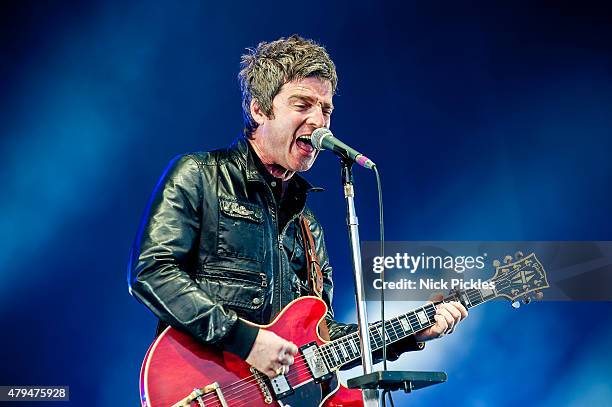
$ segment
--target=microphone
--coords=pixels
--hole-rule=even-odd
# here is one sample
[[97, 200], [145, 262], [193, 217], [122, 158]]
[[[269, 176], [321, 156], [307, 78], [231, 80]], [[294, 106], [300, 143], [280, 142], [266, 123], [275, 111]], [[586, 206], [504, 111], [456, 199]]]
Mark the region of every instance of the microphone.
[[372, 169], [377, 165], [374, 162], [364, 155], [344, 143], [333, 136], [332, 132], [328, 129], [323, 127], [314, 130], [311, 136], [311, 144], [318, 150], [329, 150], [334, 152], [334, 153], [342, 158], [351, 160], [365, 168]]

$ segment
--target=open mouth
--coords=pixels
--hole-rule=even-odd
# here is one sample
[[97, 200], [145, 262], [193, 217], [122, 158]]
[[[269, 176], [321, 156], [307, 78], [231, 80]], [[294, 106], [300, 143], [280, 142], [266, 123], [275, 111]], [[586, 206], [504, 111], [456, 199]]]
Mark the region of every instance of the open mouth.
[[303, 135], [298, 137], [296, 141], [297, 146], [307, 154], [313, 153], [314, 149], [314, 148], [311, 141], [311, 136], [309, 135]]

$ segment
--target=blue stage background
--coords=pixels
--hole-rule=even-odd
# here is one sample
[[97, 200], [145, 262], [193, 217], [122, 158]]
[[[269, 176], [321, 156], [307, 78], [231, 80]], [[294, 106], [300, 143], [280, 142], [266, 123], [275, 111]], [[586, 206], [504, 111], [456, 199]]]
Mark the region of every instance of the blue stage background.
[[[337, 66], [340, 80], [331, 130], [375, 159], [381, 168], [386, 209], [386, 238], [390, 240], [612, 240], [610, 213], [612, 105], [612, 12], [597, 3], [544, 2], [384, 2], [239, 3], [120, 1], [80, 2], [3, 1], [0, 16], [0, 141], [2, 194], [0, 263], [1, 385], [70, 385], [72, 406], [137, 406], [139, 365], [154, 334], [155, 318], [127, 294], [126, 273], [128, 252], [150, 192], [169, 159], [182, 152], [217, 148], [229, 144], [241, 131], [240, 93], [236, 78], [241, 53], [258, 42], [297, 33], [324, 43]], [[611, 374], [612, 303], [542, 302], [513, 311], [505, 302], [478, 307], [453, 335], [428, 344], [426, 351], [406, 355], [390, 366], [395, 369], [446, 370], [449, 383], [407, 395], [397, 395], [396, 405], [512, 406], [612, 406]], [[339, 319], [354, 320], [353, 289], [344, 219], [344, 206], [336, 159], [325, 152], [306, 177], [327, 191], [311, 196], [310, 204], [325, 228], [337, 286], [334, 305]], [[355, 170], [362, 239], [377, 238], [375, 181], [369, 172]]]

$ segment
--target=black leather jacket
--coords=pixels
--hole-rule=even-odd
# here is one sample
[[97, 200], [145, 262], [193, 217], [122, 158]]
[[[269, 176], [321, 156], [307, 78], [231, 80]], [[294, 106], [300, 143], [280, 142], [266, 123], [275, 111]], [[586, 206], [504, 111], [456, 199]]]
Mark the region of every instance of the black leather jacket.
[[324, 278], [323, 297], [329, 308], [327, 320], [331, 339], [335, 339], [355, 330], [356, 326], [334, 322], [331, 306], [333, 288], [332, 275], [321, 227], [305, 204], [308, 193], [316, 189], [296, 174], [291, 180], [288, 192], [291, 200], [289, 221], [279, 229], [279, 209], [270, 187], [258, 170], [247, 140], [240, 138], [228, 149], [177, 156], [169, 165], [154, 191], [133, 246], [130, 263], [130, 292], [162, 321], [187, 332], [204, 343], [215, 344], [246, 358], [256, 334], [251, 327], [248, 331], [238, 317], [260, 324], [265, 324], [293, 299], [308, 293], [305, 272], [304, 246], [299, 227], [299, 215], [303, 213], [309, 220]]
[[[324, 278], [323, 300], [330, 306], [332, 298], [332, 273], [324, 243], [322, 228], [305, 204], [308, 192], [316, 189], [296, 174], [292, 179], [290, 193], [295, 202], [290, 219], [279, 232], [279, 212], [271, 189], [257, 169], [246, 140], [240, 139], [228, 149], [202, 153], [192, 153], [176, 157], [167, 168], [155, 190], [132, 250], [130, 269], [131, 293], [165, 322], [186, 331], [203, 342], [213, 344], [222, 342], [232, 331], [238, 317], [264, 325], [289, 302], [308, 292], [305, 277], [305, 260], [299, 224], [299, 213], [309, 218]], [[336, 323], [330, 307], [327, 318], [331, 338], [339, 337], [353, 330], [354, 326]]]

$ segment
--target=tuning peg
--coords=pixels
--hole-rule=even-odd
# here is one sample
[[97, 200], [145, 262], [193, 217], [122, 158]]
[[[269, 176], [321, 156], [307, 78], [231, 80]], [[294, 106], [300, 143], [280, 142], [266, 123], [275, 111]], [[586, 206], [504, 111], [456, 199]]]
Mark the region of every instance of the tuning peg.
[[531, 302], [531, 298], [527, 295], [526, 294], [523, 298], [523, 303], [527, 305], [528, 304]]
[[518, 309], [520, 306], [520, 302], [518, 301], [514, 301], [512, 304], [512, 306], [514, 309]]
[[504, 262], [505, 264], [509, 264], [512, 263], [513, 259], [512, 256], [508, 255], [504, 257]]
[[494, 259], [492, 263], [495, 268], [497, 268], [501, 266], [501, 264], [499, 260], [498, 259]]
[[538, 300], [542, 300], [544, 296], [542, 292], [540, 291], [536, 291], [535, 294], [535, 298]]
[[516, 251], [514, 256], [515, 258], [515, 259], [519, 260], [523, 258], [524, 256], [523, 252], [521, 251]]

